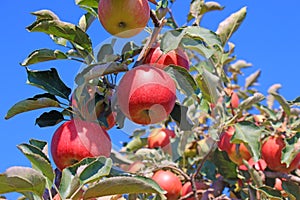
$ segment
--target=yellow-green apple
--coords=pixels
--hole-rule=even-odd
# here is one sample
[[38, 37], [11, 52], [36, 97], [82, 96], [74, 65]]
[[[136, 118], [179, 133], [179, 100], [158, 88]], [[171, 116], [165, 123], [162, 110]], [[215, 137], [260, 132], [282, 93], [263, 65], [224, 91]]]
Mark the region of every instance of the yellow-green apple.
[[106, 31], [115, 36], [123, 38], [128, 38], [136, 35], [142, 31], [145, 27], [150, 19], [150, 9], [149, 4], [147, 0], [100, 0], [98, 6], [98, 17], [102, 25]]
[[157, 67], [163, 69], [169, 65], [176, 65], [186, 69], [189, 70], [189, 59], [187, 55], [182, 48], [178, 47], [177, 49], [169, 51], [168, 53], [164, 53], [160, 48], [160, 44], [158, 42], [154, 47], [150, 49], [143, 63], [152, 64]]
[[[183, 186], [181, 191], [181, 195], [182, 197], [188, 194], [193, 191], [192, 187], [191, 182], [186, 182]], [[209, 188], [209, 186], [202, 182], [196, 181], [195, 184], [197, 190], [205, 190]], [[195, 200], [194, 195], [193, 197], [187, 198], [185, 199], [188, 200]], [[198, 198], [201, 199], [202, 197], [202, 195], [198, 195]]]
[[110, 155], [112, 146], [110, 137], [104, 129], [97, 123], [89, 122], [75, 118], [63, 123], [55, 132], [52, 138], [51, 143], [51, 153], [54, 161], [58, 169], [62, 170], [67, 167], [85, 158], [89, 157], [93, 157], [102, 156], [109, 157]]
[[284, 140], [282, 136], [276, 136], [270, 136], [266, 139], [262, 145], [261, 154], [262, 152], [262, 157], [266, 162], [269, 169], [280, 172], [288, 173], [296, 169], [297, 169], [300, 164], [300, 153], [297, 154], [288, 167], [287, 167], [286, 163], [281, 163], [282, 150], [285, 148], [285, 144]]
[[176, 136], [173, 130], [171, 130], [164, 128], [156, 128], [152, 130], [147, 139], [149, 149], [150, 148], [155, 148], [159, 147], [163, 149], [166, 152], [170, 154], [172, 153], [172, 148], [170, 142], [170, 138], [174, 138]]
[[218, 142], [218, 146], [220, 150], [225, 151], [226, 151], [231, 161], [238, 165], [242, 165], [243, 163], [243, 159], [245, 160], [249, 160], [251, 157], [251, 155], [244, 143], [237, 144], [233, 143], [231, 143], [231, 139], [235, 131], [234, 127], [230, 126], [227, 130], [222, 133], [219, 141]]
[[163, 189], [168, 193], [164, 195], [166, 196], [168, 200], [177, 200], [180, 195], [182, 187], [181, 181], [180, 180], [175, 174], [170, 171], [158, 170], [153, 174], [152, 179]]
[[158, 68], [145, 64], [134, 68], [125, 73], [120, 82], [117, 89], [117, 102], [121, 111], [123, 112], [126, 117], [135, 123], [145, 125], [149, 124], [153, 124], [161, 122], [167, 118], [171, 112], [175, 104], [176, 98], [176, 86], [173, 79], [165, 72]]

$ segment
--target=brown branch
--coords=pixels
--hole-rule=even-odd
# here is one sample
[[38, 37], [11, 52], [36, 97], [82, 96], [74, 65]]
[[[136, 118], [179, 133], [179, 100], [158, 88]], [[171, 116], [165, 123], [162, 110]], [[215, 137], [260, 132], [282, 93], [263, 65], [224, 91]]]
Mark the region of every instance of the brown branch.
[[286, 179], [288, 181], [294, 182], [300, 184], [300, 177], [290, 174], [283, 173], [281, 172], [277, 172], [266, 171], [262, 172], [264, 173], [266, 177], [271, 178], [275, 178]]

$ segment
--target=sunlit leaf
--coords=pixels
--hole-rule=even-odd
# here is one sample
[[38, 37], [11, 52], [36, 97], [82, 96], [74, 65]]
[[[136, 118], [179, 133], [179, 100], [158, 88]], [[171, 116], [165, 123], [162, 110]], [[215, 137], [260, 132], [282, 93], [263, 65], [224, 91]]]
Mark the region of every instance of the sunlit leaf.
[[12, 106], [8, 111], [5, 117], [5, 119], [8, 119], [18, 114], [38, 109], [50, 107], [60, 107], [60, 104], [54, 95], [48, 94], [47, 93], [45, 94], [37, 95], [32, 98], [30, 98], [21, 101]]
[[277, 93], [273, 92], [269, 93], [277, 100], [287, 115], [289, 116], [291, 112], [291, 109], [287, 101], [284, 97]]
[[293, 137], [285, 139], [285, 147], [282, 151], [281, 161], [282, 163], [286, 163], [286, 164], [288, 168], [290, 164], [294, 159], [300, 152], [300, 132], [299, 132], [293, 136]]
[[27, 68], [26, 67], [27, 75], [27, 83], [34, 86], [38, 87], [50, 93], [50, 94], [59, 96], [67, 100], [71, 92], [71, 89], [64, 84], [60, 78], [58, 73], [56, 69], [54, 68], [49, 69], [51, 70], [31, 70]]
[[248, 89], [251, 85], [252, 87], [254, 83], [256, 83], [261, 73], [261, 70], [257, 70], [257, 71], [248, 76], [245, 80], [245, 89]]
[[38, 171], [34, 169], [27, 167], [18, 167], [14, 166], [7, 169], [4, 173], [0, 174], [0, 194], [8, 193], [13, 192], [32, 192], [36, 194], [41, 197], [42, 196], [45, 189], [46, 181], [43, 175]]
[[82, 16], [79, 21], [78, 25], [82, 30], [86, 32], [93, 22], [95, 21], [96, 17], [93, 15], [89, 13], [87, 13], [83, 15]]
[[243, 143], [247, 146], [250, 151], [252, 155], [254, 160], [257, 161], [260, 157], [260, 150], [261, 146], [260, 142], [261, 136], [263, 129], [262, 129], [254, 124], [250, 123], [252, 122], [243, 121], [235, 124], [234, 123], [235, 131], [235, 132], [231, 139], [231, 142], [236, 143]]
[[128, 151], [132, 151], [133, 152], [141, 148], [146, 146], [147, 144], [147, 138], [145, 138], [135, 137], [135, 138], [128, 142], [126, 146], [125, 146]]
[[26, 66], [34, 64], [41, 62], [50, 61], [50, 60], [67, 59], [68, 57], [68, 56], [59, 50], [44, 49], [40, 49], [32, 52], [21, 64], [22, 66]]
[[149, 178], [138, 176], [121, 176], [117, 177], [111, 177], [103, 180], [88, 188], [83, 197], [85, 199], [104, 196], [110, 195], [121, 194], [125, 194], [146, 193], [158, 193], [162, 196], [165, 192], [159, 186], [156, 182]]
[[246, 109], [250, 109], [253, 105], [258, 103], [265, 99], [264, 95], [260, 93], [254, 93], [254, 95], [249, 97], [242, 101], [239, 105], [240, 112], [241, 112]]
[[219, 35], [222, 42], [223, 47], [229, 39], [232, 35], [239, 27], [245, 18], [246, 17], [247, 9], [248, 8], [244, 7], [243, 8], [236, 12], [230, 15], [230, 16], [220, 23], [218, 28], [216, 32]]

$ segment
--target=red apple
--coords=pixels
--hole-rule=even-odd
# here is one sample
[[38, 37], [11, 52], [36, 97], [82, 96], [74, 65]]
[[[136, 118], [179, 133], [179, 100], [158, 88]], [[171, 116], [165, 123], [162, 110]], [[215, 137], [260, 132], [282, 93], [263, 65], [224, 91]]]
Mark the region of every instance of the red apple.
[[231, 107], [235, 109], [236, 108], [238, 108], [239, 104], [239, 98], [236, 92], [229, 88], [226, 88], [224, 89], [226, 94], [230, 97], [230, 103]]
[[98, 124], [78, 119], [73, 119], [62, 124], [55, 132], [52, 138], [51, 145], [51, 153], [54, 161], [58, 169], [62, 170], [67, 167], [85, 158], [89, 157], [93, 157], [102, 156], [109, 157], [110, 155], [112, 146], [110, 138], [106, 131]]
[[175, 104], [176, 98], [176, 88], [175, 84], [173, 80], [167, 73], [160, 69], [153, 67], [150, 65], [141, 65], [130, 70], [123, 76], [121, 80], [117, 89], [117, 101], [120, 109], [124, 114], [128, 118], [135, 123], [145, 125], [149, 124], [153, 124], [161, 122], [167, 118], [171, 112]]
[[282, 191], [283, 190], [282, 185], [282, 180], [279, 178], [275, 178], [275, 182], [274, 187], [276, 190]]
[[159, 42], [154, 47], [150, 49], [146, 58], [145, 59], [144, 63], [148, 64], [152, 64], [156, 67], [163, 69], [169, 65], [173, 64], [184, 68], [188, 70], [189, 70], [189, 59], [187, 55], [183, 50], [184, 49], [178, 48], [169, 52], [165, 54], [161, 51]]
[[141, 32], [146, 26], [150, 18], [150, 9], [149, 4], [147, 0], [100, 0], [98, 6], [98, 16], [101, 23], [105, 30], [111, 34], [118, 37], [127, 38], [134, 36]]
[[[260, 159], [256, 162], [255, 163], [253, 158], [251, 158], [248, 160], [248, 164], [255, 169], [259, 171], [264, 171], [267, 167], [267, 166], [266, 162], [262, 159]], [[240, 167], [239, 165], [239, 169], [242, 170], [247, 171], [248, 169], [245, 165], [241, 165]]]
[[218, 143], [219, 150], [226, 151], [231, 161], [238, 165], [242, 165], [243, 163], [243, 159], [245, 160], [249, 160], [251, 157], [251, 155], [245, 144], [242, 143], [238, 144], [231, 143], [230, 141], [235, 131], [234, 127], [231, 127], [231, 126], [224, 132], [223, 132]]
[[[192, 188], [191, 182], [186, 182], [183, 186], [181, 191], [181, 195], [182, 197], [188, 194], [193, 191]], [[209, 186], [204, 183], [196, 181], [195, 184], [197, 190], [204, 190], [209, 188]], [[186, 200], [195, 200], [195, 198], [193, 197], [189, 197], [191, 198], [186, 198]], [[198, 198], [201, 199], [202, 197], [202, 195], [198, 195]]]
[[262, 158], [266, 161], [267, 165], [271, 170], [281, 172], [288, 173], [298, 168], [298, 167], [300, 163], [300, 153], [297, 154], [297, 155], [290, 164], [288, 168], [286, 164], [287, 163], [281, 163], [282, 150], [285, 148], [285, 144], [284, 139], [280, 136], [271, 136], [267, 138], [267, 139], [262, 145], [261, 154], [262, 152]]
[[164, 128], [155, 128], [157, 129], [153, 129], [149, 135], [148, 140], [147, 138], [149, 148], [155, 148], [160, 147], [166, 152], [170, 154], [172, 153], [172, 149], [170, 143], [170, 138], [174, 138], [176, 136], [174, 132], [174, 131]]
[[180, 179], [173, 173], [169, 171], [159, 170], [160, 171], [156, 171], [152, 177], [153, 180], [156, 181], [159, 186], [167, 192], [166, 196], [168, 200], [177, 200], [180, 195], [182, 187], [182, 185]]

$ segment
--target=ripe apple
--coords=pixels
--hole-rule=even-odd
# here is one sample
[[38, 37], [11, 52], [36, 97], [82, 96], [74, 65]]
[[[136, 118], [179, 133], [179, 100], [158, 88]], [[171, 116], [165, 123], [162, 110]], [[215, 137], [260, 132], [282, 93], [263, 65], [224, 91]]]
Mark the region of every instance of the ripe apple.
[[169, 65], [173, 64], [189, 70], [189, 59], [187, 55], [184, 51], [184, 50], [180, 48], [180, 47], [165, 54], [163, 52], [160, 48], [160, 44], [158, 42], [154, 47], [149, 50], [148, 54], [145, 59], [144, 63], [148, 64], [152, 64], [156, 67], [163, 69]]
[[110, 155], [112, 146], [110, 137], [107, 133], [99, 124], [78, 119], [73, 119], [62, 124], [55, 132], [52, 138], [51, 145], [51, 153], [54, 161], [58, 169], [62, 170], [67, 167], [87, 157], [93, 157], [102, 156], [109, 157]]
[[[260, 159], [256, 162], [255, 163], [253, 158], [251, 158], [247, 161], [250, 166], [259, 171], [264, 171], [267, 167], [267, 166], [266, 162], [262, 159]], [[241, 170], [247, 171], [249, 169], [244, 165], [240, 165], [239, 168]]]
[[[188, 194], [193, 191], [192, 188], [191, 182], [186, 182], [183, 186], [181, 192], [181, 196], [184, 196]], [[195, 184], [197, 190], [204, 190], [209, 188], [209, 186], [202, 182], [196, 181]], [[186, 200], [195, 200], [195, 198], [193, 197], [189, 197], [191, 198], [186, 198]], [[202, 197], [202, 195], [198, 195], [198, 198], [201, 199]]]
[[297, 169], [300, 164], [300, 154], [299, 152], [290, 164], [288, 168], [286, 164], [287, 163], [281, 163], [282, 150], [285, 148], [285, 143], [283, 137], [279, 136], [269, 136], [262, 145], [261, 154], [262, 152], [262, 158], [266, 161], [267, 165], [271, 170], [281, 172], [288, 173], [296, 169]]
[[174, 131], [164, 128], [157, 128], [152, 130], [147, 139], [149, 148], [155, 148], [160, 147], [166, 152], [170, 154], [172, 153], [172, 149], [170, 143], [170, 138], [174, 138], [176, 136], [174, 132]]
[[98, 17], [102, 25], [106, 31], [115, 36], [123, 38], [128, 38], [138, 34], [145, 28], [150, 18], [150, 8], [149, 4], [147, 0], [100, 0], [98, 6]]
[[231, 161], [238, 165], [242, 165], [243, 163], [243, 159], [245, 160], [249, 160], [251, 157], [251, 155], [244, 143], [236, 144], [230, 142], [231, 139], [235, 131], [234, 127], [230, 126], [225, 132], [223, 132], [218, 143], [219, 150], [226, 151]]
[[123, 112], [125, 116], [135, 123], [145, 125], [150, 124], [154, 124], [160, 122], [164, 120], [168, 117], [172, 110], [175, 104], [176, 98], [176, 88], [175, 84], [173, 80], [167, 73], [160, 69], [154, 67], [150, 65], [141, 65], [134, 68], [125, 73], [121, 80], [117, 89], [117, 102], [121, 111]]
[[168, 200], [177, 200], [180, 195], [182, 187], [182, 185], [180, 179], [173, 173], [169, 171], [159, 170], [160, 171], [156, 171], [152, 177], [153, 180], [156, 181], [159, 186], [167, 192], [166, 196]]
[[224, 89], [226, 94], [230, 97], [230, 103], [231, 107], [235, 109], [238, 108], [239, 104], [239, 98], [236, 92], [229, 88], [226, 88]]

